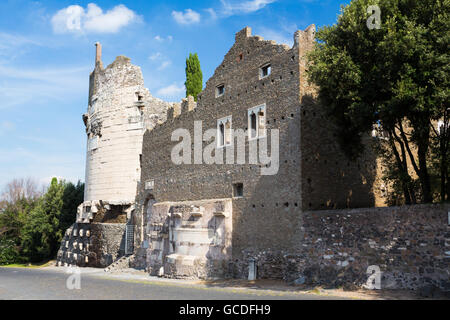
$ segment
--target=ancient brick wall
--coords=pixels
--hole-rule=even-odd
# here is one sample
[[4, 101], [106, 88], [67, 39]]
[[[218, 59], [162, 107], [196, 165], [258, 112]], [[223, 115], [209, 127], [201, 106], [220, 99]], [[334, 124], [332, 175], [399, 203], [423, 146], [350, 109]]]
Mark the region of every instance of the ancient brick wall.
[[255, 258], [258, 269], [258, 278], [277, 278], [292, 281], [298, 279], [307, 284], [335, 287], [352, 285], [361, 286], [367, 283], [369, 275], [367, 271], [369, 266], [378, 266], [380, 271], [381, 288], [404, 288], [415, 289], [432, 285], [446, 291], [450, 291], [450, 229], [448, 217], [450, 206], [438, 204], [380, 208], [310, 211], [301, 214], [301, 227], [291, 239], [291, 249], [282, 251], [270, 250], [262, 251], [252, 248], [247, 248], [244, 259], [236, 263], [234, 276], [246, 277], [248, 273], [248, 259]]
[[[286, 247], [286, 235], [294, 230], [301, 204], [300, 189], [300, 142], [299, 63], [298, 50], [250, 35], [250, 31], [247, 27], [236, 35], [236, 42], [207, 83], [195, 107], [181, 107], [181, 114], [173, 118], [169, 116], [167, 121], [146, 132], [144, 139], [142, 163], [142, 175], [137, 202], [135, 224], [139, 225], [145, 200], [148, 195], [144, 185], [148, 181], [155, 181], [151, 194], [157, 202], [229, 198], [233, 196], [233, 183], [243, 183], [243, 196], [233, 198], [233, 253], [240, 254], [240, 250], [250, 245], [265, 247]], [[232, 129], [248, 129], [248, 109], [266, 103], [266, 124], [269, 139], [268, 143], [270, 152], [270, 129], [280, 129], [280, 165], [277, 175], [260, 175], [261, 164], [249, 164], [247, 155], [246, 164], [210, 164], [175, 165], [171, 160], [171, 150], [179, 141], [171, 142], [171, 134], [176, 128], [188, 129], [194, 139], [194, 121], [202, 121], [203, 130], [217, 128], [217, 120], [227, 116], [232, 116]], [[266, 63], [271, 63], [271, 74], [263, 79], [259, 79], [259, 68]], [[216, 98], [216, 85], [224, 84], [225, 94]], [[143, 240], [139, 238], [142, 232], [137, 231], [138, 244]], [[246, 150], [248, 155], [248, 141], [246, 138]], [[203, 148], [211, 142], [203, 142]]]
[[[374, 180], [372, 176], [372, 157], [366, 156], [358, 162], [350, 162], [339, 149], [331, 126], [325, 117], [322, 108], [316, 103], [313, 95], [316, 90], [306, 81], [306, 53], [313, 47], [314, 29], [313, 25], [304, 31], [297, 31], [294, 36], [294, 44], [292, 48], [251, 35], [251, 28], [245, 28], [236, 34], [236, 41], [199, 95], [197, 104], [186, 101], [174, 110], [169, 110], [168, 120], [144, 135], [141, 182], [138, 187], [137, 207], [133, 222], [138, 226], [136, 239], [138, 247], [145, 237], [141, 224], [143, 208], [149, 193], [145, 186], [146, 181], [154, 184], [151, 194], [157, 202], [227, 198], [233, 196], [233, 184], [243, 183], [243, 196], [233, 198], [233, 256], [240, 255], [243, 249], [250, 247], [280, 250], [289, 248], [291, 238], [297, 230], [301, 211], [315, 209], [370, 206], [374, 203], [372, 189]], [[268, 138], [259, 139], [260, 143], [266, 141], [271, 151], [271, 129], [279, 129], [279, 169], [276, 175], [260, 175], [262, 164], [248, 164], [249, 140], [245, 142], [246, 164], [205, 164], [175, 165], [171, 160], [171, 151], [178, 141], [171, 141], [172, 132], [179, 128], [187, 129], [191, 133], [192, 151], [194, 151], [194, 121], [202, 121], [202, 130], [216, 128], [218, 119], [231, 116], [233, 129], [248, 129], [248, 109], [262, 104], [266, 105], [266, 124]], [[260, 68], [270, 62], [271, 72], [268, 76], [261, 79]], [[217, 88], [220, 84], [224, 86], [225, 93], [217, 98]], [[211, 142], [203, 141], [202, 149]], [[224, 153], [232, 147], [224, 147]]]
[[302, 193], [302, 210], [323, 210], [329, 208], [346, 208], [369, 207], [375, 206], [375, 197], [380, 196], [378, 189], [381, 181], [376, 179], [380, 173], [377, 169], [377, 156], [373, 148], [376, 139], [369, 136], [364, 137], [365, 152], [356, 160], [352, 162], [343, 152], [337, 141], [335, 128], [326, 115], [324, 110], [318, 102], [311, 96], [304, 96], [302, 100], [301, 129], [301, 141]]

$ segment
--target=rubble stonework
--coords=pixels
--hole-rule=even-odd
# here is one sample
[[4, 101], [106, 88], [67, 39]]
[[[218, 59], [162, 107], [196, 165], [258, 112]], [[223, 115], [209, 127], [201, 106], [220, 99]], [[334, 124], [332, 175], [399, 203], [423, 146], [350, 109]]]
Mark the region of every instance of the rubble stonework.
[[289, 248], [279, 251], [269, 247], [263, 251], [258, 248], [246, 248], [243, 259], [234, 265], [234, 277], [245, 277], [248, 272], [248, 259], [256, 260], [258, 278], [283, 279], [289, 282], [302, 278], [306, 284], [334, 287], [354, 285], [360, 287], [366, 284], [371, 273], [367, 271], [369, 266], [378, 266], [380, 271], [381, 289], [415, 289], [429, 286], [433, 286], [445, 291], [450, 291], [450, 227], [448, 223], [448, 214], [450, 206], [436, 204], [395, 207], [313, 211], [304, 212], [300, 217], [301, 226], [290, 240], [291, 244]]
[[76, 223], [68, 229], [67, 229], [60, 246], [57, 257], [57, 265], [62, 266], [75, 265], [85, 267], [96, 267], [103, 268], [108, 266], [120, 257], [124, 255], [125, 228], [125, 224], [81, 223]]

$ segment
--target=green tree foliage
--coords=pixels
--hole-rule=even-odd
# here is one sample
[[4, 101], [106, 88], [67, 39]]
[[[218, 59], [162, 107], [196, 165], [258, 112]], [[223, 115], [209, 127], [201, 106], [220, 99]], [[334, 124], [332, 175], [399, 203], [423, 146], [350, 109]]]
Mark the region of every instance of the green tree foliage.
[[194, 97], [196, 102], [198, 94], [202, 91], [203, 85], [203, 77], [200, 65], [200, 62], [197, 53], [193, 54], [191, 52], [186, 60], [186, 79], [185, 83], [186, 91], [186, 98], [190, 95]]
[[[432, 195], [429, 168], [430, 145], [434, 137], [433, 122], [448, 116], [449, 100], [449, 70], [450, 66], [449, 49], [450, 0], [353, 0], [350, 4], [343, 8], [336, 25], [324, 27], [317, 32], [318, 41], [315, 49], [310, 55], [309, 75], [311, 81], [319, 87], [319, 98], [338, 128], [340, 145], [349, 157], [355, 158], [363, 151], [362, 136], [371, 131], [374, 124], [380, 123], [389, 138], [389, 146], [397, 167], [397, 178], [402, 186], [407, 204], [416, 202], [413, 191], [408, 189], [411, 184], [411, 178], [406, 167], [406, 159], [409, 159], [420, 181], [420, 193], [423, 202], [432, 202]], [[378, 5], [381, 10], [381, 29], [371, 29], [367, 28], [367, 20], [371, 14], [366, 11], [370, 5]], [[441, 166], [448, 164], [449, 152], [448, 148], [440, 153]], [[413, 154], [412, 150], [417, 150], [417, 157]], [[437, 139], [448, 139], [448, 135]], [[448, 181], [448, 174], [444, 181]]]
[[63, 204], [62, 211], [59, 223], [60, 225], [60, 229], [63, 233], [68, 228], [74, 223], [76, 219], [77, 207], [83, 202], [84, 196], [84, 183], [79, 182], [75, 185], [70, 182], [66, 183], [63, 196]]
[[38, 204], [31, 214], [24, 227], [24, 232], [22, 242], [22, 248], [23, 252], [31, 261], [36, 262], [41, 261], [56, 254], [59, 242], [63, 236], [59, 226], [59, 220], [61, 217], [63, 205], [63, 198], [65, 185], [62, 181], [58, 182], [56, 178], [53, 178], [49, 187], [45, 195], [40, 199]]
[[84, 185], [80, 182], [75, 185], [53, 178], [49, 187], [44, 195], [40, 197], [31, 196], [27, 198], [24, 195], [14, 200], [3, 205], [3, 209], [0, 213], [0, 236], [1, 248], [0, 257], [3, 257], [0, 263], [25, 262], [38, 262], [54, 257], [58, 249], [63, 235], [66, 229], [75, 222], [77, 206], [83, 201]]
[[5, 265], [14, 263], [18, 261], [19, 259], [19, 254], [14, 242], [14, 241], [0, 236], [0, 265]]

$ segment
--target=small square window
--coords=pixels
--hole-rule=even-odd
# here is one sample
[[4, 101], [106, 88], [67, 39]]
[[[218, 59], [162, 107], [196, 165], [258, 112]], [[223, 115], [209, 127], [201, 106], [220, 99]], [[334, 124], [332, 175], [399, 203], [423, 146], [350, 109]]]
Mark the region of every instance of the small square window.
[[225, 87], [223, 84], [216, 87], [216, 97], [218, 97], [222, 96], [225, 92]]
[[243, 197], [243, 183], [236, 183], [234, 184], [233, 185], [233, 197]]
[[264, 78], [270, 75], [271, 71], [271, 65], [269, 64], [266, 65], [260, 68], [260, 79]]

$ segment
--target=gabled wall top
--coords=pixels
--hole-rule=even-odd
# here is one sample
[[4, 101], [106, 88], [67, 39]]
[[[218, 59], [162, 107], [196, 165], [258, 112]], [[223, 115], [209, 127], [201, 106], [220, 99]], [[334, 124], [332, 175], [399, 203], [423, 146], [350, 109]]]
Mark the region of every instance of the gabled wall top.
[[235, 41], [238, 42], [244, 40], [249, 37], [251, 36], [252, 32], [251, 28], [247, 26], [245, 28], [240, 31], [236, 33], [235, 37]]

